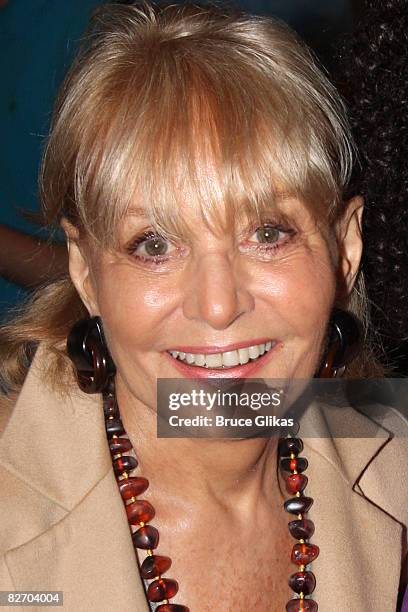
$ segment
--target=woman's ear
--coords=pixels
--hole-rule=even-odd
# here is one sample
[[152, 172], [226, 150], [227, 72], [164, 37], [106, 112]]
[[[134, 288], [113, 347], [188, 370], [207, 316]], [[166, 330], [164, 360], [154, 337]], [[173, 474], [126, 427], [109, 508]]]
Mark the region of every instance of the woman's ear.
[[94, 316], [98, 314], [98, 309], [96, 299], [96, 294], [92, 278], [89, 250], [81, 243], [78, 229], [65, 218], [61, 219], [61, 226], [65, 232], [69, 257], [69, 272], [71, 279], [90, 315]]
[[337, 297], [341, 299], [349, 295], [353, 288], [358, 273], [363, 249], [362, 230], [362, 219], [364, 204], [364, 200], [362, 196], [355, 196], [347, 202], [345, 210], [336, 227], [336, 233], [338, 249], [338, 284]]

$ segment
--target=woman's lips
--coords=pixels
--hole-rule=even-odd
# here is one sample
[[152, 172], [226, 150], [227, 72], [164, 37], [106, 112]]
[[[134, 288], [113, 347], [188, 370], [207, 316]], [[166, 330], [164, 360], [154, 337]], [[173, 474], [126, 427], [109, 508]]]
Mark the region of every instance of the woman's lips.
[[252, 376], [262, 367], [268, 362], [275, 350], [281, 343], [277, 342], [270, 350], [254, 360], [242, 365], [239, 365], [226, 368], [213, 368], [191, 365], [172, 356], [166, 352], [163, 352], [176, 369], [187, 378], [247, 378]]

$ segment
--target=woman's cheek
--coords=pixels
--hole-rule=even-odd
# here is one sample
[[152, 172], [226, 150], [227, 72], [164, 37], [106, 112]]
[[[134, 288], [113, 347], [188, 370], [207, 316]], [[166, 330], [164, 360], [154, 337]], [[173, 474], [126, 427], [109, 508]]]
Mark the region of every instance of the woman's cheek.
[[287, 257], [267, 265], [263, 265], [254, 270], [253, 277], [255, 292], [270, 302], [271, 306], [286, 310], [288, 315], [293, 310], [305, 309], [302, 315], [308, 313], [312, 319], [314, 312], [317, 316], [320, 312], [325, 312], [332, 304], [335, 293], [335, 273], [327, 250], [321, 244], [320, 248], [308, 249], [300, 249]]
[[129, 348], [149, 348], [154, 346], [159, 326], [168, 313], [172, 311], [176, 294], [173, 284], [169, 278], [146, 276], [133, 266], [125, 265], [117, 265], [101, 270], [97, 280], [99, 309], [106, 331], [106, 335], [116, 339]]
[[292, 279], [291, 286], [288, 290], [292, 297], [291, 304], [291, 319], [297, 343], [295, 341], [296, 367], [293, 376], [300, 377], [306, 377], [313, 376], [320, 363], [325, 339], [327, 325], [335, 296], [335, 275], [329, 260], [324, 258], [324, 254], [319, 258], [305, 258], [304, 265], [297, 270]]
[[260, 314], [265, 322], [269, 320], [272, 333], [281, 339], [282, 345], [279, 355], [279, 363], [271, 361], [270, 368], [271, 376], [294, 377], [300, 378], [312, 376], [319, 364], [325, 337], [326, 328], [335, 295], [335, 274], [329, 259], [324, 250], [318, 253], [306, 251], [269, 269], [264, 268], [258, 272], [256, 284], [257, 303], [263, 305], [264, 312]]

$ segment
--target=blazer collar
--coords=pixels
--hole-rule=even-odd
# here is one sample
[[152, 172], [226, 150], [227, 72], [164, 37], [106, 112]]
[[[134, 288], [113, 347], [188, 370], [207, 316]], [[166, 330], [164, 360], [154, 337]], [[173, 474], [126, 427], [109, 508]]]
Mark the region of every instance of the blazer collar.
[[[312, 402], [304, 419], [306, 433], [299, 432], [305, 444], [305, 456], [309, 458], [307, 494], [315, 500], [308, 517], [315, 521], [316, 530], [312, 541], [319, 545], [321, 553], [311, 569], [316, 573], [317, 587], [314, 596], [321, 610], [352, 609], [361, 612], [376, 610], [395, 612], [401, 573], [402, 561], [407, 553], [406, 528], [407, 521], [408, 481], [406, 466], [406, 438], [408, 430], [402, 419], [397, 419], [397, 426], [405, 428], [405, 435], [400, 431], [401, 437], [396, 437], [387, 429], [349, 406], [345, 406], [338, 410]], [[350, 437], [330, 437], [330, 432], [344, 431], [337, 419], [346, 420]], [[319, 432], [319, 437], [303, 437], [314, 432]], [[396, 424], [392, 416], [389, 424]], [[359, 432], [366, 437], [355, 437]]]
[[45, 349], [40, 346], [34, 359], [0, 442], [0, 463], [29, 486], [69, 512], [111, 468], [110, 454], [107, 448], [101, 397], [97, 395], [87, 395], [81, 392], [73, 378], [69, 393], [60, 393], [48, 385], [44, 375], [47, 365], [47, 355]]
[[8, 492], [6, 502], [0, 505], [8, 515], [2, 526], [8, 525], [5, 558], [9, 579], [2, 579], [2, 567], [0, 559], [0, 581], [16, 590], [63, 590], [64, 608], [70, 611], [107, 612], [114, 610], [135, 610], [145, 612], [149, 610], [130, 535], [126, 515], [113, 472], [105, 431], [101, 397], [82, 394], [74, 380], [68, 394], [62, 394], [50, 388], [43, 377], [47, 360], [46, 352], [40, 346], [0, 441], [0, 472], [3, 465]]

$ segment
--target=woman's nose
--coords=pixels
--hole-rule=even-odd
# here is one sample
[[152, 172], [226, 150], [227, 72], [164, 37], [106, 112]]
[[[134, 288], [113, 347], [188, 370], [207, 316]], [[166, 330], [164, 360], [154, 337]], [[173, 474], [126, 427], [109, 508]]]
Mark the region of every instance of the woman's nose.
[[254, 308], [254, 300], [250, 292], [244, 285], [244, 277], [237, 279], [237, 274], [227, 255], [206, 253], [191, 272], [191, 279], [186, 290], [183, 305], [184, 316], [191, 320], [199, 320], [205, 322], [213, 328], [220, 330], [225, 329], [242, 314], [249, 312]]

